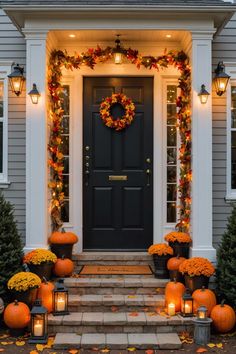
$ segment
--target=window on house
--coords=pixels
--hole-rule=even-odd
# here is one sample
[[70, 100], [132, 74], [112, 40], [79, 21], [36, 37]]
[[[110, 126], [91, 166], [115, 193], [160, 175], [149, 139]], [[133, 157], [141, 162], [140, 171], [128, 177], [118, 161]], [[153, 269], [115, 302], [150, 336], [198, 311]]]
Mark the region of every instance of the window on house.
[[177, 219], [177, 205], [176, 201], [177, 197], [177, 139], [176, 116], [176, 107], [177, 89], [177, 85], [167, 85], [166, 98], [167, 105], [166, 108], [167, 112], [166, 137], [166, 219], [167, 223], [175, 223]]
[[70, 89], [69, 85], [63, 85], [63, 91], [60, 97], [63, 99], [63, 103], [62, 107], [64, 112], [62, 123], [62, 130], [63, 128], [62, 137], [62, 142], [63, 146], [62, 151], [64, 155], [64, 160], [63, 181], [64, 203], [62, 210], [62, 219], [65, 223], [70, 221], [70, 182], [69, 184], [70, 176]]

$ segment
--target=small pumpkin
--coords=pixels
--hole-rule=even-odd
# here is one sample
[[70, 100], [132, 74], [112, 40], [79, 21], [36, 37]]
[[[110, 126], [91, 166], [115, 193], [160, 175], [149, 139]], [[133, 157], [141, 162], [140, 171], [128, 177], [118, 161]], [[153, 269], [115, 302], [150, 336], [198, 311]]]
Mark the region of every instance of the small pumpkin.
[[167, 265], [167, 269], [170, 270], [177, 270], [178, 272], [180, 264], [187, 259], [185, 257], [181, 257], [178, 255], [175, 257], [173, 257], [168, 260]]
[[16, 300], [14, 302], [9, 304], [5, 309], [4, 314], [4, 321], [9, 328], [14, 329], [21, 329], [26, 328], [30, 321], [30, 310], [28, 306], [24, 303]]
[[71, 275], [74, 269], [74, 263], [68, 258], [67, 258], [61, 257], [63, 258], [58, 258], [56, 264], [55, 262], [54, 268], [53, 270], [55, 275], [59, 277], [66, 277]]
[[49, 238], [49, 243], [52, 244], [74, 244], [78, 242], [78, 238], [77, 235], [71, 232], [66, 232], [64, 228], [63, 227], [61, 231], [54, 231]]
[[167, 283], [165, 290], [165, 297], [166, 305], [167, 307], [169, 303], [174, 303], [175, 305], [175, 311], [178, 312], [181, 310], [181, 301], [183, 294], [185, 291], [185, 286], [181, 283], [176, 281], [176, 279], [173, 281], [171, 281]]
[[209, 290], [210, 289], [205, 289], [205, 287], [202, 287], [202, 289], [198, 289], [193, 292], [192, 296], [194, 300], [193, 305], [194, 309], [194, 313], [196, 313], [198, 308], [203, 305], [204, 306], [206, 306], [207, 310], [207, 316], [210, 316], [210, 314], [214, 306], [216, 306], [217, 302], [216, 297], [213, 291]]
[[213, 321], [213, 324], [218, 333], [226, 333], [230, 331], [230, 330], [234, 328], [236, 320], [235, 312], [233, 308], [231, 306], [224, 304], [223, 300], [222, 303], [218, 305], [214, 306], [214, 307], [211, 312], [210, 316]]
[[44, 277], [38, 291], [37, 297], [42, 300], [42, 306], [44, 306], [48, 311], [48, 313], [51, 313], [53, 308], [53, 294], [54, 284], [50, 282]]

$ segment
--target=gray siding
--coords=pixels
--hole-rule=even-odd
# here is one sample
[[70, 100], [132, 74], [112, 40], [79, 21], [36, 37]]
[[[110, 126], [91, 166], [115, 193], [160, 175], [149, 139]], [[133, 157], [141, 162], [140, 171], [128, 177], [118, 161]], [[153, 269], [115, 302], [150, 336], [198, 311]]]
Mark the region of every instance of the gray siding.
[[[9, 89], [9, 102], [8, 125], [8, 178], [11, 183], [9, 187], [3, 190], [6, 199], [15, 205], [15, 215], [18, 222], [18, 228], [24, 240], [25, 236], [25, 175], [25, 122], [25, 91], [20, 97], [16, 97]], [[11, 22], [4, 12], [0, 9], [0, 60], [11, 60], [25, 67], [26, 57], [26, 50], [25, 39]]]
[[[217, 246], [226, 227], [227, 219], [230, 214], [231, 208], [230, 203], [225, 203], [226, 191], [226, 166], [227, 156], [226, 133], [226, 95], [219, 97], [213, 93], [213, 229], [214, 245]], [[236, 62], [236, 15], [234, 15], [231, 20], [214, 40], [213, 43], [213, 71], [220, 60], [231, 62]]]

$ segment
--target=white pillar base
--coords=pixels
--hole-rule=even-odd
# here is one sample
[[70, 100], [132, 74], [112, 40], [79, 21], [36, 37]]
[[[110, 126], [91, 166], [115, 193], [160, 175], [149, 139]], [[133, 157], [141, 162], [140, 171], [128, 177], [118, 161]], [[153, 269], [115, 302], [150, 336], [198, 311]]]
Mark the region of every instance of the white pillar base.
[[195, 248], [191, 247], [190, 250], [190, 257], [203, 257], [208, 259], [212, 262], [215, 262], [216, 260], [216, 249], [212, 247], [207, 247], [209, 248], [204, 247], [200, 248], [202, 247]]

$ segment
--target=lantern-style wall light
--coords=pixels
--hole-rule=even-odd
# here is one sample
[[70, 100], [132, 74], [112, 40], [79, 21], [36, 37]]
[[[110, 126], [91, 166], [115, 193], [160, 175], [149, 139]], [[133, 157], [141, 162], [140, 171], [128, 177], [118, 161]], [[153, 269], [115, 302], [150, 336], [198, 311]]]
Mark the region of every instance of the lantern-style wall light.
[[190, 289], [187, 288], [185, 292], [182, 297], [181, 302], [181, 315], [185, 317], [192, 317], [193, 315], [193, 297], [191, 295]]
[[123, 49], [121, 47], [121, 43], [120, 38], [119, 40], [120, 35], [117, 35], [117, 38], [115, 42], [116, 46], [113, 50], [114, 58], [115, 65], [116, 64], [121, 64], [123, 60]]
[[12, 92], [14, 93], [18, 96], [22, 93], [23, 85], [25, 80], [24, 73], [24, 68], [20, 67], [18, 63], [14, 68], [11, 74], [8, 75]]
[[35, 83], [34, 82], [32, 89], [28, 94], [30, 97], [33, 104], [38, 104], [38, 100], [40, 96], [40, 94]]
[[215, 76], [213, 81], [214, 83], [216, 92], [218, 96], [222, 96], [226, 91], [226, 90], [230, 77], [229, 75], [225, 73], [225, 66], [222, 61], [220, 62], [219, 62], [216, 69], [215, 70]]
[[57, 283], [56, 282], [55, 287], [53, 291], [53, 314], [54, 316], [61, 315], [67, 315], [69, 314], [68, 309], [68, 290], [65, 286], [64, 283], [64, 279], [59, 279]]
[[48, 317], [47, 310], [46, 308], [42, 306], [41, 301], [42, 300], [38, 299], [34, 302], [34, 305], [31, 311], [31, 336], [29, 339], [29, 343], [32, 344], [46, 344], [48, 339], [48, 328], [47, 330], [48, 324]]
[[206, 89], [205, 85], [203, 83], [201, 86], [201, 89], [198, 95], [201, 103], [204, 104], [206, 104], [208, 100], [208, 98], [210, 94]]

